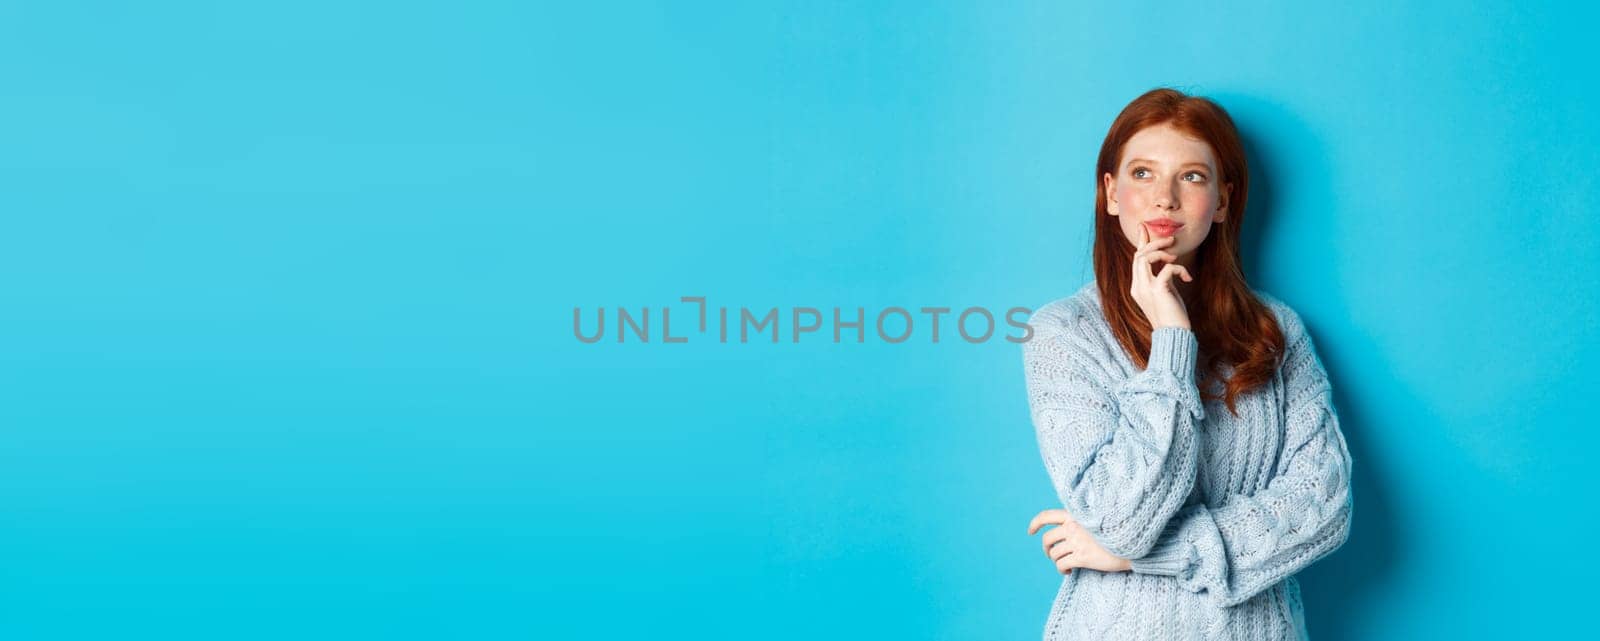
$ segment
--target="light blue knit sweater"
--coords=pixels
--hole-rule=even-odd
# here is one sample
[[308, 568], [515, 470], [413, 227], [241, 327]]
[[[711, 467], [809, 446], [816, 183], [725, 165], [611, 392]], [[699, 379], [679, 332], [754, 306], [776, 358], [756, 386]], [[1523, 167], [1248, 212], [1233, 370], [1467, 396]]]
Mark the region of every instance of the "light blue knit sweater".
[[1202, 402], [1197, 388], [1198, 342], [1192, 330], [1175, 327], [1156, 328], [1148, 367], [1139, 371], [1112, 336], [1093, 280], [1073, 295], [1039, 308], [1029, 320], [1035, 334], [1023, 346], [1029, 403], [1043, 460], [1063, 507], [1111, 553], [1131, 560], [1132, 571], [1110, 573], [1079, 568], [1064, 576], [1046, 624], [1044, 639], [1306, 639], [1304, 613], [1295, 573], [1340, 547], [1348, 537], [1352, 514], [1351, 461], [1333, 406], [1327, 374], [1298, 315], [1281, 301], [1258, 291], [1257, 296], [1273, 310], [1287, 340], [1284, 357], [1271, 384], [1236, 398], [1237, 418], [1221, 400]]

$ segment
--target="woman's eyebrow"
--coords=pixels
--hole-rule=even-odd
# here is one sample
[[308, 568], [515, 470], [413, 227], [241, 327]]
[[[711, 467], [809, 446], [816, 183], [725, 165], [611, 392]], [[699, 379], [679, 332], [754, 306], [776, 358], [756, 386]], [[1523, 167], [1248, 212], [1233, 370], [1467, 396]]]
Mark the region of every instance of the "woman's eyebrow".
[[[1190, 162], [1180, 166], [1183, 167], [1198, 166], [1209, 171], [1212, 169], [1208, 164], [1199, 162]], [[1129, 160], [1127, 164], [1141, 163], [1152, 164], [1160, 164], [1151, 160], [1142, 158], [1136, 158]]]

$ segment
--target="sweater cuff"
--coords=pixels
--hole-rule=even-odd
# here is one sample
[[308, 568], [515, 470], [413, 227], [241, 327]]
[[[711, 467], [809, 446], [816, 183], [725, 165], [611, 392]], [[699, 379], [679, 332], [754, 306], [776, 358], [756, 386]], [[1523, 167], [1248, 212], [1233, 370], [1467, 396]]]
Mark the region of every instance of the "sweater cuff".
[[1171, 540], [1161, 541], [1144, 557], [1130, 560], [1131, 570], [1136, 573], [1179, 577], [1186, 575], [1192, 559], [1196, 553], [1195, 546], [1185, 539], [1174, 536]]
[[1190, 529], [1191, 522], [1206, 508], [1202, 503], [1180, 511], [1169, 522], [1155, 544], [1144, 557], [1130, 560], [1131, 570], [1137, 573], [1160, 575], [1188, 578], [1193, 572], [1193, 565], [1198, 561], [1199, 552]]
[[1191, 383], [1196, 379], [1194, 374], [1198, 351], [1198, 338], [1191, 329], [1177, 326], [1163, 326], [1153, 329], [1150, 355], [1146, 369], [1159, 369], [1171, 372], [1181, 381]]

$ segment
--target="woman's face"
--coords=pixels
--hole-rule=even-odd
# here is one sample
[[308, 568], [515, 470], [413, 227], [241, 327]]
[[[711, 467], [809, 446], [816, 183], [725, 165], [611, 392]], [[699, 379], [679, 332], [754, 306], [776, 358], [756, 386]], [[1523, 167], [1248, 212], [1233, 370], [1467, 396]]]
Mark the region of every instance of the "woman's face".
[[1141, 227], [1148, 227], [1150, 240], [1174, 235], [1175, 243], [1163, 249], [1178, 256], [1180, 265], [1191, 266], [1194, 252], [1207, 237], [1212, 224], [1224, 220], [1227, 213], [1227, 196], [1231, 185], [1218, 183], [1216, 162], [1210, 145], [1167, 124], [1161, 124], [1142, 129], [1129, 139], [1122, 150], [1116, 174], [1103, 174], [1109, 214], [1119, 218], [1122, 233], [1135, 248], [1141, 243]]

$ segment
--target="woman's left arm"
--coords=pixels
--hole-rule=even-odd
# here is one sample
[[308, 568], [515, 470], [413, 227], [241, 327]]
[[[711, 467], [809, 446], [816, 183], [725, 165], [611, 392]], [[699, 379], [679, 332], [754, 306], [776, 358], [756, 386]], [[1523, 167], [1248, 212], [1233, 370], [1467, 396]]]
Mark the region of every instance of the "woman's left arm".
[[1223, 496], [1215, 508], [1203, 504], [1187, 507], [1174, 516], [1148, 555], [1130, 561], [1133, 572], [1177, 577], [1180, 586], [1194, 592], [1206, 592], [1222, 607], [1237, 605], [1332, 552], [1347, 540], [1352, 520], [1351, 460], [1333, 405], [1327, 374], [1304, 327], [1294, 312], [1285, 306], [1282, 310], [1287, 345], [1283, 374], [1286, 387], [1286, 438], [1278, 473], [1261, 492]]

